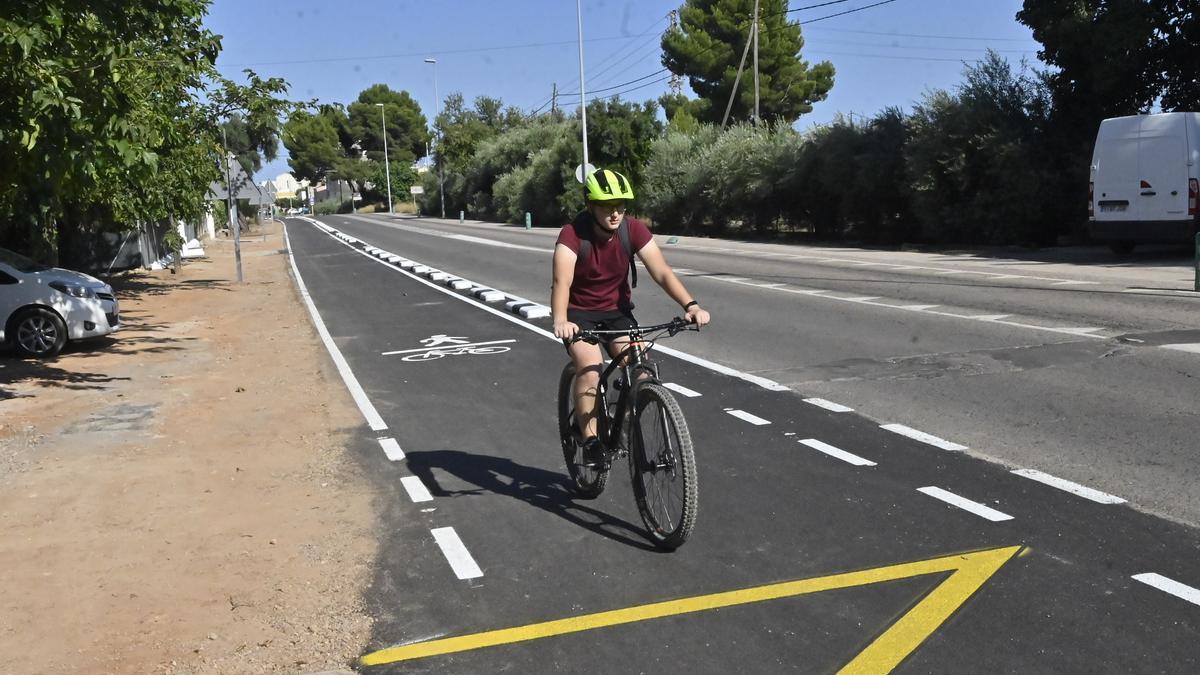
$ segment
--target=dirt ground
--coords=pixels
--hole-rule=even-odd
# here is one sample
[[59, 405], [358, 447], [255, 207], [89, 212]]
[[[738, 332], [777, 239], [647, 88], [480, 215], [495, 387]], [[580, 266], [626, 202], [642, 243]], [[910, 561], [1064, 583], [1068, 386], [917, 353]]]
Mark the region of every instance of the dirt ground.
[[0, 351], [0, 671], [16, 673], [241, 673], [342, 671], [364, 648], [371, 626], [361, 603], [376, 552], [372, 492], [345, 447], [365, 427], [322, 346], [290, 279], [280, 224], [274, 222], [242, 244], [245, 284], [237, 285], [231, 242], [207, 242], [208, 258], [187, 262], [177, 276], [165, 271], [132, 273], [115, 279], [125, 327], [112, 338], [71, 346], [53, 362], [22, 361]]

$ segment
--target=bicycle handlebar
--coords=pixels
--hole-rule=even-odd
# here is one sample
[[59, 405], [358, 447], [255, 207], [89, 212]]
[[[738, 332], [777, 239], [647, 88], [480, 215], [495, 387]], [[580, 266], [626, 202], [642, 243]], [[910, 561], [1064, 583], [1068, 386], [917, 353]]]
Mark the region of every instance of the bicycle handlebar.
[[699, 331], [699, 326], [695, 325], [695, 321], [689, 321], [680, 317], [675, 317], [670, 322], [647, 326], [636, 326], [632, 328], [621, 330], [580, 330], [574, 337], [569, 340], [569, 344], [580, 341], [584, 341], [595, 344], [599, 341], [600, 336], [611, 335], [627, 335], [631, 337], [635, 334], [641, 334], [658, 331], [666, 331], [668, 336], [672, 337], [681, 331], [692, 330]]

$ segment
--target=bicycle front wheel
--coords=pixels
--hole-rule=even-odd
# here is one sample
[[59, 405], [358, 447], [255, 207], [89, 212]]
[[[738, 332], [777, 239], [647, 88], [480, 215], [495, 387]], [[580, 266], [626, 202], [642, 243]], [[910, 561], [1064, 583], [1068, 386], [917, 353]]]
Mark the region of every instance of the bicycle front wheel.
[[558, 396], [558, 425], [562, 449], [571, 482], [580, 497], [590, 499], [598, 497], [605, 489], [609, 474], [609, 469], [586, 465], [583, 455], [583, 450], [576, 424], [574, 409], [574, 390], [575, 368], [573, 364], [567, 364], [560, 377]]
[[698, 488], [693, 443], [679, 404], [668, 390], [659, 383], [645, 382], [636, 387], [635, 414], [631, 431], [633, 484], [639, 510], [654, 543], [662, 549], [673, 550], [685, 542], [694, 528], [698, 505]]

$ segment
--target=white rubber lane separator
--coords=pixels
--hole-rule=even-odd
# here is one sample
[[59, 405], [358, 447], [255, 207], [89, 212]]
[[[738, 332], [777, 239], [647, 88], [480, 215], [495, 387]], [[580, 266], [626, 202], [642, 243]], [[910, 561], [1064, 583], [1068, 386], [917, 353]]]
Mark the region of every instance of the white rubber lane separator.
[[840, 413], [851, 412], [855, 409], [820, 398], [805, 398], [804, 402], [830, 411]]
[[742, 420], [758, 426], [771, 424], [771, 422], [747, 412], [736, 409], [725, 409], [725, 412], [733, 416]]
[[1100, 504], [1117, 504], [1126, 503], [1125, 499], [1063, 479], [1032, 469], [1016, 469], [1012, 473], [1076, 495]]
[[483, 573], [455, 531], [452, 527], [444, 527], [431, 530], [432, 535], [458, 578], [463, 580], [482, 577]]
[[1161, 348], [1200, 354], [1200, 343], [1192, 343], [1190, 344], [1171, 344], [1161, 345]]
[[700, 393], [678, 384], [670, 382], [667, 382], [662, 385], [679, 394], [689, 398], [700, 397]]
[[518, 314], [524, 318], [531, 319], [542, 318], [551, 316], [551, 311], [549, 307], [538, 305], [524, 306], [517, 310]]
[[390, 461], [399, 461], [404, 459], [405, 455], [398, 443], [394, 438], [379, 438], [379, 443], [385, 454]]
[[856, 466], [876, 466], [876, 463], [815, 439], [803, 439], [798, 442], [840, 460]]
[[1156, 573], [1144, 573], [1131, 576], [1133, 579], [1170, 594], [1200, 607], [1200, 590], [1176, 581]]
[[434, 499], [420, 478], [416, 476], [405, 476], [400, 479], [403, 486], [414, 503], [427, 502]]
[[968, 449], [967, 446], [960, 445], [900, 424], [885, 424], [880, 427], [897, 434], [946, 450], [953, 451], [962, 451]]
[[1012, 520], [1012, 516], [991, 508], [985, 505], [965, 498], [938, 487], [929, 486], [918, 488], [919, 492], [979, 516], [993, 522]]
[[312, 320], [336, 367], [352, 397], [366, 420], [371, 430], [377, 431], [387, 430], [387, 426], [363, 390], [340, 351], [333, 341], [309, 293], [296, 264], [290, 243], [290, 238], [285, 225], [284, 231], [290, 264], [303, 300]]

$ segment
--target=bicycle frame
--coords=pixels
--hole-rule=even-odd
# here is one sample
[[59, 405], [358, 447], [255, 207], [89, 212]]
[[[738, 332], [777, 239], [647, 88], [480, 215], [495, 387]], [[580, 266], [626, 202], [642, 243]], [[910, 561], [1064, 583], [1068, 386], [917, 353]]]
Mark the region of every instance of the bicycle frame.
[[[647, 372], [649, 381], [658, 381], [658, 365], [646, 361], [644, 357], [646, 350], [640, 343], [641, 330], [629, 331], [630, 344], [615, 357], [602, 372], [597, 390], [597, 422], [600, 427], [598, 436], [608, 450], [629, 450], [620, 446], [620, 432], [627, 416], [631, 416], [633, 403], [630, 397], [641, 380], [637, 380], [639, 372]], [[608, 404], [608, 382], [612, 374], [619, 369], [627, 385], [619, 393], [614, 411], [610, 416]]]

